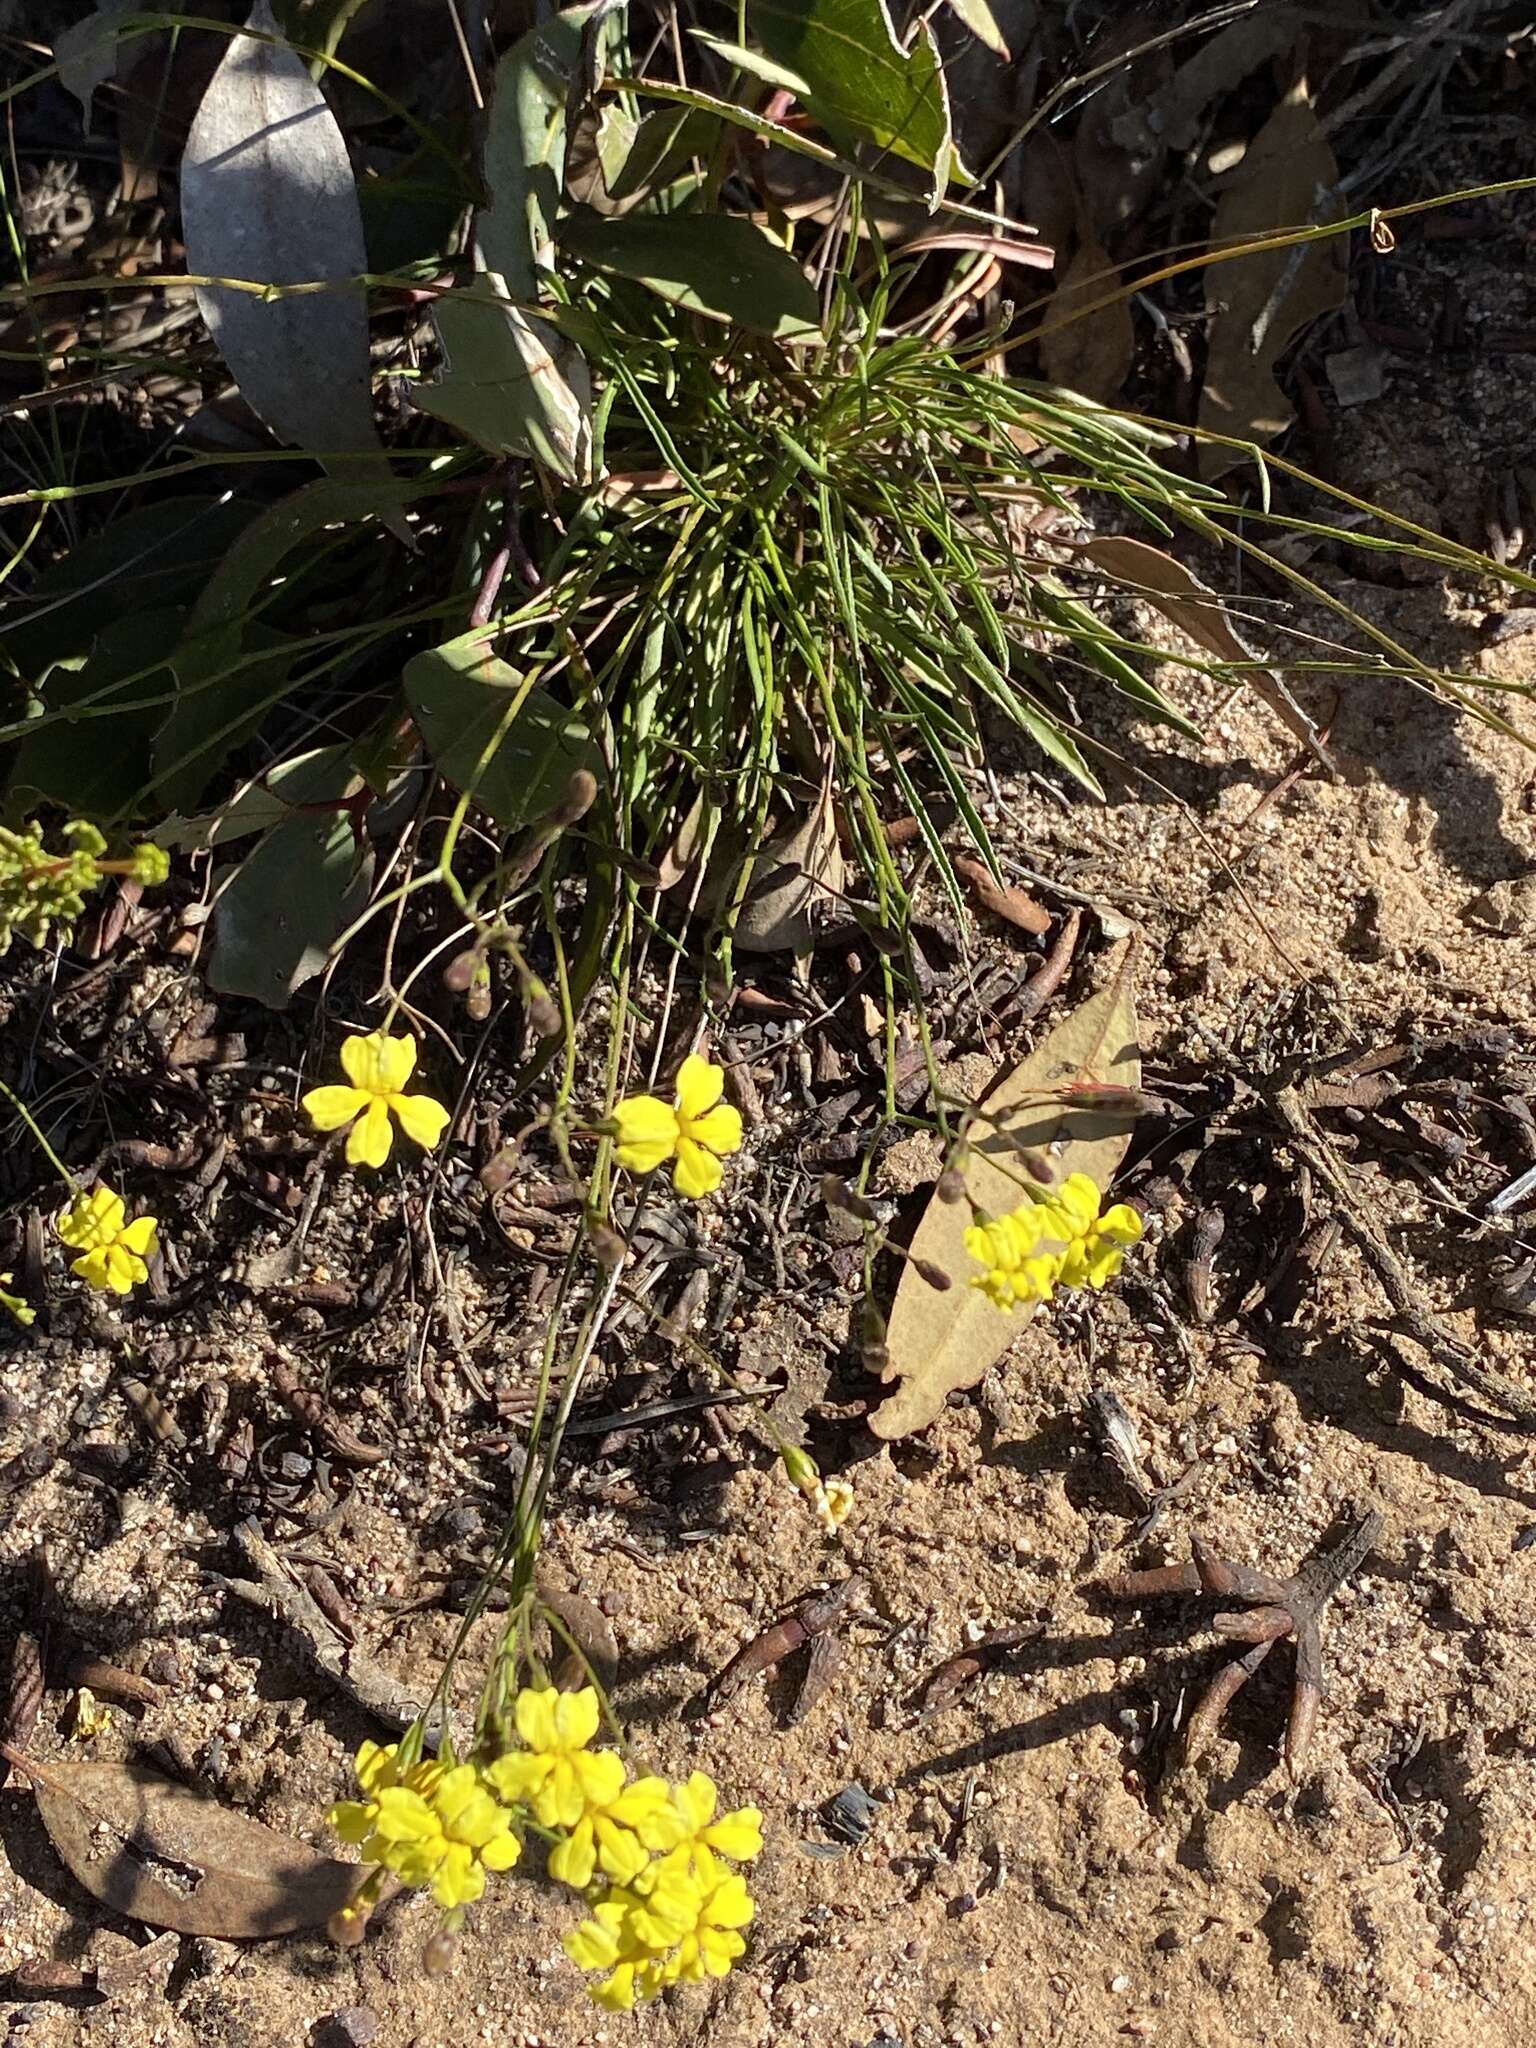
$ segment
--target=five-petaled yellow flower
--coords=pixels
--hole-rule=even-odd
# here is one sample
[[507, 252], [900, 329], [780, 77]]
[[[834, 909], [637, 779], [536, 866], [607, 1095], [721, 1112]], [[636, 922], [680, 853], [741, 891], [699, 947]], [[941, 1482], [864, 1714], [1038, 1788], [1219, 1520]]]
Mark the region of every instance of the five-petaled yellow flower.
[[21, 1325], [28, 1326], [35, 1322], [36, 1310], [21, 1297], [6, 1291], [13, 1278], [12, 1272], [0, 1273], [0, 1309], [4, 1309]]
[[340, 1052], [341, 1063], [351, 1085], [332, 1084], [311, 1090], [301, 1100], [316, 1129], [329, 1132], [351, 1123], [345, 1157], [351, 1165], [384, 1166], [394, 1140], [389, 1114], [394, 1113], [406, 1135], [429, 1152], [436, 1147], [450, 1119], [450, 1111], [431, 1097], [401, 1093], [416, 1063], [416, 1043], [409, 1035], [390, 1037], [381, 1029], [366, 1035], [353, 1035], [344, 1040]]
[[616, 1798], [624, 1776], [622, 1761], [611, 1752], [591, 1752], [587, 1747], [598, 1732], [601, 1716], [598, 1695], [592, 1686], [565, 1694], [552, 1687], [522, 1689], [515, 1703], [515, 1726], [526, 1749], [502, 1755], [487, 1766], [487, 1776], [502, 1799], [528, 1805], [542, 1826], [563, 1831], [575, 1828], [589, 1808], [604, 1808]]
[[149, 1277], [146, 1262], [158, 1249], [158, 1227], [152, 1215], [127, 1222], [123, 1197], [100, 1184], [88, 1193], [80, 1192], [55, 1221], [55, 1231], [63, 1242], [83, 1255], [71, 1262], [71, 1270], [96, 1290], [126, 1294]]
[[674, 1159], [673, 1183], [679, 1194], [696, 1199], [715, 1192], [722, 1180], [721, 1158], [739, 1150], [744, 1136], [740, 1111], [722, 1101], [724, 1070], [698, 1054], [690, 1054], [681, 1064], [672, 1105], [648, 1094], [623, 1099], [614, 1107], [613, 1122], [618, 1163], [643, 1175]]

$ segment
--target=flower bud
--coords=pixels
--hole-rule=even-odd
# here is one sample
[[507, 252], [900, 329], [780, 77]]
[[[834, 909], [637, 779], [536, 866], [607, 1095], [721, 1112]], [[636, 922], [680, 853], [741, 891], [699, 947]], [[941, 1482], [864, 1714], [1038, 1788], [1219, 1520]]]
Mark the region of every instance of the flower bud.
[[564, 829], [578, 822], [590, 810], [598, 795], [598, 784], [593, 774], [585, 768], [578, 768], [570, 777], [564, 799], [549, 815], [549, 823], [557, 829]]
[[443, 986], [454, 994], [464, 994], [471, 988], [477, 976], [485, 972], [485, 957], [481, 948], [477, 945], [466, 948], [450, 959], [442, 973]]
[[948, 1291], [952, 1286], [952, 1278], [945, 1270], [929, 1260], [913, 1258], [910, 1262], [926, 1284], [938, 1291]]
[[814, 1460], [802, 1449], [793, 1445], [785, 1445], [781, 1452], [781, 1459], [786, 1473], [790, 1480], [800, 1491], [808, 1496], [812, 1495], [821, 1483], [819, 1469]]
[[557, 1037], [563, 1028], [559, 1007], [553, 1002], [546, 985], [530, 977], [523, 990], [527, 1020], [530, 1027], [539, 1038]]
[[437, 1978], [447, 1975], [454, 1966], [458, 1944], [454, 1935], [445, 1928], [439, 1928], [427, 1940], [422, 1949], [421, 1960], [424, 1973], [431, 1978]]
[[820, 1193], [823, 1206], [842, 1210], [861, 1221], [870, 1223], [877, 1221], [877, 1212], [871, 1203], [835, 1174], [826, 1174], [820, 1182]]
[[963, 1171], [958, 1163], [953, 1163], [941, 1174], [936, 1187], [936, 1193], [939, 1200], [947, 1204], [956, 1204], [966, 1199], [967, 1190]]
[[169, 856], [165, 849], [151, 842], [144, 842], [132, 847], [129, 859], [128, 873], [130, 878], [144, 886], [158, 886], [167, 880], [170, 870]]
[[628, 1250], [623, 1239], [604, 1218], [589, 1213], [585, 1219], [585, 1227], [593, 1254], [600, 1266], [607, 1272], [617, 1272], [624, 1262]]

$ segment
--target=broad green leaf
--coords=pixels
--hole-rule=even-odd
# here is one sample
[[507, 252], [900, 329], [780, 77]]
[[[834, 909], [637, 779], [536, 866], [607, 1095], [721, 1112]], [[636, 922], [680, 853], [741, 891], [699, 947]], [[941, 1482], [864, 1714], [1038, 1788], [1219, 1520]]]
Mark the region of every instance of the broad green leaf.
[[476, 217], [476, 249], [487, 268], [504, 276], [511, 298], [531, 302], [537, 299], [537, 270], [549, 266], [549, 251], [560, 201], [565, 148], [567, 91], [580, 55], [582, 26], [595, 10], [590, 5], [555, 15], [512, 45], [497, 65], [484, 145], [483, 170], [491, 202]]
[[1027, 1325], [1032, 1309], [1000, 1310], [968, 1281], [978, 1269], [963, 1245], [973, 1204], [992, 1215], [1006, 1214], [1025, 1200], [1021, 1149], [1048, 1165], [1055, 1183], [1080, 1170], [1105, 1190], [1127, 1151], [1135, 1120], [1135, 1107], [1074, 1106], [1070, 1090], [1078, 1083], [1133, 1089], [1139, 1086], [1140, 1068], [1133, 984], [1134, 942], [1125, 942], [1116, 957], [1106, 986], [1052, 1031], [1020, 1064], [1000, 1074], [980, 1101], [986, 1120], [978, 1120], [965, 1165], [966, 1202], [931, 1199], [911, 1242], [912, 1259], [930, 1262], [953, 1280], [947, 1292], [928, 1285], [911, 1261], [904, 1265], [888, 1328], [889, 1365], [882, 1377], [897, 1388], [868, 1419], [874, 1434], [892, 1440], [926, 1427], [937, 1416], [950, 1392], [976, 1385]]
[[[89, 656], [53, 667], [36, 700], [45, 714], [80, 706], [78, 716], [50, 723], [20, 743], [7, 793], [13, 797], [29, 791], [76, 814], [103, 821], [130, 809], [150, 779], [153, 740], [176, 682], [166, 657], [179, 641], [184, 613], [174, 609], [125, 615], [102, 629]], [[132, 677], [120, 691], [110, 687]]]
[[597, 770], [601, 763], [588, 729], [580, 717], [488, 650], [488, 634], [479, 629], [411, 659], [404, 669], [404, 688], [418, 727], [441, 775], [491, 813], [503, 830], [511, 833], [552, 808], [565, 795], [571, 774], [580, 767]]
[[191, 600], [258, 509], [248, 501], [200, 496], [164, 499], [131, 512], [93, 534], [41, 573], [24, 599], [9, 599], [10, 617], [0, 625], [0, 666], [12, 664], [27, 683], [41, 682], [49, 663], [88, 654], [98, 633], [121, 617]]
[[581, 487], [592, 481], [591, 384], [587, 363], [579, 348], [548, 324], [507, 301], [504, 282], [496, 272], [478, 272], [471, 284], [440, 296], [432, 312], [445, 362], [442, 375], [414, 395], [417, 406], [455, 427], [493, 454], [530, 456], [567, 482]]
[[294, 991], [322, 970], [333, 944], [365, 904], [374, 866], [372, 852], [359, 850], [350, 812], [332, 808], [305, 810], [300, 805], [334, 803], [359, 786], [342, 745], [304, 756], [272, 774], [268, 786], [294, 808], [263, 837], [220, 891], [214, 915], [214, 942], [207, 973], [210, 986], [218, 992], [251, 997], [274, 1009], [285, 1009]]
[[136, 0], [98, 0], [87, 18], [64, 29], [55, 37], [53, 50], [60, 83], [80, 102], [86, 135], [91, 134], [94, 92], [115, 73], [120, 22], [116, 19], [134, 6]]
[[719, 58], [773, 88], [789, 92], [797, 98], [808, 101], [814, 93], [811, 84], [797, 73], [758, 52], [719, 37], [699, 28], [692, 28], [690, 34]]
[[182, 695], [155, 742], [155, 767], [160, 798], [169, 809], [194, 806], [223, 759], [259, 725], [277, 673], [265, 662], [258, 671], [242, 660], [251, 653], [278, 655], [272, 632], [250, 617], [263, 590], [291, 552], [328, 526], [360, 524], [374, 515], [393, 522], [412, 498], [433, 487], [431, 481], [350, 483], [324, 478], [293, 492], [250, 522], [207, 581], [172, 657]]
[[690, 108], [660, 108], [640, 118], [629, 154], [609, 185], [610, 197], [619, 202], [648, 194], [673, 181], [694, 158], [710, 158], [721, 132], [721, 123], [715, 116]]
[[819, 307], [813, 286], [793, 257], [744, 217], [728, 215], [635, 215], [613, 220], [587, 214], [569, 218], [560, 225], [560, 248], [597, 269], [635, 280], [669, 301], [719, 321], [734, 324], [785, 342], [807, 342], [820, 338]]
[[806, 79], [808, 104], [841, 149], [860, 139], [901, 156], [930, 174], [932, 202], [942, 197], [953, 167], [952, 127], [943, 74], [930, 30], [924, 23], [908, 51], [899, 44], [884, 0], [750, 0], [747, 19], [771, 60]]
[[244, 34], [234, 35], [200, 103], [180, 165], [180, 204], [189, 273], [277, 286], [327, 284], [328, 289], [272, 295], [208, 283], [195, 286], [199, 310], [249, 405], [279, 438], [298, 445], [341, 474], [389, 473], [373, 422], [367, 305], [360, 279], [367, 261], [360, 209], [346, 141], [303, 60], [281, 42], [268, 0], [255, 0]]

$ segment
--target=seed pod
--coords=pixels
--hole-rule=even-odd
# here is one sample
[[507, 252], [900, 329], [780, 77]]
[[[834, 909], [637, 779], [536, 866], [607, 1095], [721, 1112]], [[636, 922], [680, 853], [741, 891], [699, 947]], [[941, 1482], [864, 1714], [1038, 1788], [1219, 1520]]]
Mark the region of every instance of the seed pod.
[[941, 1292], [949, 1290], [953, 1284], [951, 1276], [932, 1261], [913, 1258], [911, 1262], [918, 1274], [928, 1285]]
[[877, 1221], [877, 1213], [873, 1205], [838, 1175], [826, 1174], [820, 1184], [821, 1199], [825, 1207], [839, 1209], [861, 1221], [871, 1223]]
[[624, 1240], [604, 1218], [590, 1214], [585, 1218], [585, 1226], [594, 1257], [605, 1271], [616, 1272], [623, 1265], [627, 1252]]
[[483, 951], [479, 946], [471, 946], [463, 950], [451, 959], [443, 970], [442, 981], [445, 988], [456, 994], [465, 994], [485, 970], [485, 959]]
[[574, 771], [570, 777], [564, 799], [550, 814], [549, 823], [557, 829], [562, 830], [578, 822], [591, 808], [598, 794], [597, 780], [589, 770], [581, 768]]

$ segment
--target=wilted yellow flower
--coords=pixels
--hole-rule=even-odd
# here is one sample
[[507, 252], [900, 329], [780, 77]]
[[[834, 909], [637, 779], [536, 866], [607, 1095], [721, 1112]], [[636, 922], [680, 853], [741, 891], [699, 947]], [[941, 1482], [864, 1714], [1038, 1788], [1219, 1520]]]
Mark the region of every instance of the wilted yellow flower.
[[400, 1771], [397, 1743], [385, 1747], [366, 1741], [357, 1753], [356, 1772], [366, 1800], [341, 1802], [331, 1808], [330, 1822], [344, 1841], [361, 1845], [364, 1860], [392, 1870], [407, 1886], [431, 1886], [435, 1900], [447, 1910], [475, 1902], [485, 1891], [485, 1872], [508, 1870], [517, 1860], [522, 1846], [512, 1827], [513, 1816], [494, 1796], [473, 1764], [447, 1765], [423, 1760]]
[[13, 1279], [12, 1272], [0, 1273], [0, 1309], [4, 1309], [22, 1326], [30, 1326], [36, 1319], [36, 1310], [21, 1297], [6, 1291]]
[[124, 1198], [103, 1184], [86, 1193], [79, 1193], [55, 1221], [55, 1230], [62, 1242], [83, 1254], [71, 1263], [71, 1270], [96, 1290], [126, 1294], [149, 1277], [146, 1262], [158, 1249], [158, 1226], [153, 1216], [144, 1216], [127, 1223]]
[[1093, 1179], [1080, 1172], [1070, 1175], [1051, 1196], [1048, 1205], [1057, 1218], [1065, 1216], [1072, 1232], [1059, 1269], [1060, 1284], [1071, 1287], [1088, 1286], [1099, 1290], [1121, 1269], [1125, 1248], [1139, 1241], [1143, 1228], [1141, 1216], [1127, 1204], [1116, 1204], [1100, 1215], [1101, 1193]]
[[820, 1523], [829, 1535], [836, 1534], [851, 1512], [855, 1497], [854, 1487], [851, 1482], [839, 1478], [825, 1481], [814, 1497], [812, 1503]]
[[739, 1110], [722, 1102], [724, 1069], [693, 1053], [684, 1060], [678, 1074], [673, 1105], [648, 1094], [627, 1098], [615, 1105], [613, 1120], [618, 1162], [635, 1173], [648, 1173], [675, 1159], [673, 1182], [678, 1192], [695, 1200], [716, 1191], [722, 1180], [721, 1158], [739, 1150], [744, 1136]]
[[970, 1284], [984, 1292], [997, 1308], [1007, 1311], [1019, 1305], [1051, 1299], [1068, 1233], [1066, 1221], [1057, 1219], [1045, 1203], [1027, 1202], [1008, 1215], [975, 1223], [964, 1232], [965, 1250], [985, 1268], [980, 1275], [972, 1275]]
[[408, 1035], [389, 1037], [382, 1029], [366, 1035], [352, 1035], [343, 1041], [339, 1056], [350, 1085], [332, 1084], [310, 1090], [301, 1101], [317, 1130], [329, 1132], [351, 1124], [345, 1152], [349, 1165], [384, 1166], [392, 1146], [391, 1111], [408, 1137], [429, 1151], [436, 1147], [450, 1119], [450, 1112], [431, 1096], [401, 1093], [418, 1056], [414, 1039]]
[[599, 1728], [601, 1716], [598, 1694], [591, 1686], [565, 1694], [552, 1687], [522, 1689], [513, 1708], [517, 1730], [526, 1749], [501, 1756], [487, 1766], [487, 1777], [503, 1799], [529, 1805], [542, 1826], [566, 1831], [575, 1828], [589, 1809], [604, 1809], [617, 1799], [624, 1780], [623, 1760], [610, 1751], [591, 1752], [588, 1747]]

